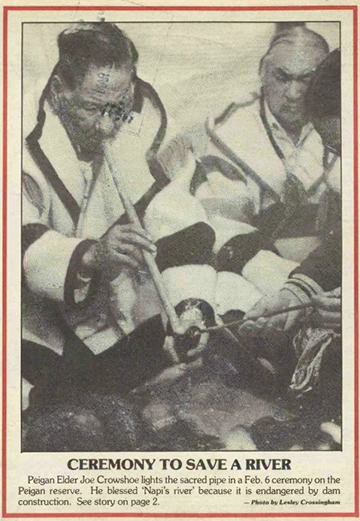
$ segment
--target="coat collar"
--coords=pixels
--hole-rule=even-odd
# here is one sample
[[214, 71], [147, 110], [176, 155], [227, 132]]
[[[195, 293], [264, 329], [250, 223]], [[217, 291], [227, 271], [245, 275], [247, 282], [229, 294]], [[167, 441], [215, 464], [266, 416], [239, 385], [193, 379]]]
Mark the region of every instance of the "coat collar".
[[265, 183], [274, 192], [279, 195], [285, 178], [285, 172], [282, 161], [275, 152], [270, 142], [262, 123], [260, 116], [260, 106], [257, 99], [252, 106], [243, 109], [239, 109], [222, 125], [215, 128], [215, 135], [237, 156]]
[[43, 151], [47, 157], [61, 180], [67, 189], [72, 195], [80, 207], [82, 201], [84, 186], [84, 177], [81, 170], [81, 164], [66, 131], [57, 115], [54, 114], [48, 102], [45, 102], [44, 108], [45, 114], [45, 119], [39, 143]]
[[[270, 140], [260, 116], [260, 101], [256, 100], [252, 105], [239, 109], [221, 125], [216, 126], [213, 135], [229, 149], [256, 174], [257, 178], [261, 180], [264, 188], [268, 187], [271, 191], [281, 197], [281, 195], [286, 174], [285, 164], [276, 153]], [[323, 174], [322, 160], [323, 156], [323, 149], [320, 137], [312, 127], [305, 130], [306, 136], [299, 151], [302, 156], [295, 174], [303, 184], [306, 191], [310, 189], [319, 182]]]

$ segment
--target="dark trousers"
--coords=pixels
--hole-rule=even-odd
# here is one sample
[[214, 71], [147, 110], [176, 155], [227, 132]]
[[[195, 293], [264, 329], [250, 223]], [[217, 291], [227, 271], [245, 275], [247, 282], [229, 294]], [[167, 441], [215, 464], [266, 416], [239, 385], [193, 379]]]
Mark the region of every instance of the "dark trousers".
[[35, 386], [30, 396], [30, 405], [43, 407], [67, 400], [78, 393], [89, 391], [93, 392], [125, 394], [153, 377], [168, 365], [162, 346], [165, 338], [165, 334], [160, 316], [155, 316], [145, 322], [130, 334], [122, 338], [111, 347], [99, 355], [94, 355], [80, 339], [68, 328], [66, 329], [64, 355], [59, 356], [46, 347], [27, 341], [23, 341], [22, 348], [22, 376]]

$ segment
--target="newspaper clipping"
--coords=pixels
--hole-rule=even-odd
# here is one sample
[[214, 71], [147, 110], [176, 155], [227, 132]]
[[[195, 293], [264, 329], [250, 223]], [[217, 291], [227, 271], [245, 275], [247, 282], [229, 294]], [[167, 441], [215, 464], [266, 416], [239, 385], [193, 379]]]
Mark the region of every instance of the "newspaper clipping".
[[69, 2], [3, 2], [3, 74], [3, 448], [2, 517], [49, 517], [282, 517], [359, 517], [358, 328], [357, 3], [315, 2], [197, 2]]

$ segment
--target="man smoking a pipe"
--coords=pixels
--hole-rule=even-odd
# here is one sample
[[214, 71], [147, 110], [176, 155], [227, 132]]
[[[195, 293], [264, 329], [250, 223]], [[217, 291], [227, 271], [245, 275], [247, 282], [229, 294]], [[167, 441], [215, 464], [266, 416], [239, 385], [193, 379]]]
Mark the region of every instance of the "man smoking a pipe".
[[[22, 368], [24, 378], [35, 386], [30, 396], [30, 415], [69, 406], [72, 424], [79, 427], [78, 443], [83, 443], [86, 451], [85, 433], [86, 415], [73, 414], [72, 406], [81, 407], [94, 401], [88, 392], [113, 392], [124, 394], [158, 374], [169, 365], [163, 349], [168, 327], [162, 306], [144, 263], [143, 250], [155, 256], [173, 305], [187, 324], [211, 322], [213, 313], [208, 297], [212, 292], [215, 273], [209, 262], [214, 239], [213, 232], [202, 220], [196, 209], [183, 207], [184, 218], [177, 220], [170, 202], [170, 220], [154, 222], [159, 215], [154, 205], [169, 181], [153, 160], [166, 134], [167, 118], [162, 102], [152, 87], [137, 76], [138, 54], [132, 41], [114, 23], [77, 23], [58, 36], [59, 59], [40, 98], [37, 124], [26, 140], [24, 147], [23, 178], [23, 325]], [[126, 180], [130, 197], [140, 217], [153, 235], [129, 222], [120, 198], [115, 178], [104, 159], [104, 143], [110, 143]], [[183, 374], [185, 367], [179, 364], [174, 371]], [[89, 420], [94, 427], [96, 440], [97, 422]]]

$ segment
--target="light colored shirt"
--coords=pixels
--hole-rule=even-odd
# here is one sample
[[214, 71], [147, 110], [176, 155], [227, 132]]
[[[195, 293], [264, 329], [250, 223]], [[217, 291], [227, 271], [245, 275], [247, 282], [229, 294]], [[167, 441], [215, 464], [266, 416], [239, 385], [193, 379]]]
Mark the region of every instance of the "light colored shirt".
[[322, 163], [319, 165], [319, 143], [320, 137], [310, 122], [303, 127], [298, 142], [294, 143], [285, 130], [276, 119], [268, 107], [267, 103], [265, 103], [265, 116], [267, 120], [274, 139], [278, 145], [284, 156], [283, 162], [287, 174], [293, 174], [303, 183], [305, 190], [309, 190], [312, 186], [319, 178], [319, 174], [323, 169]]

